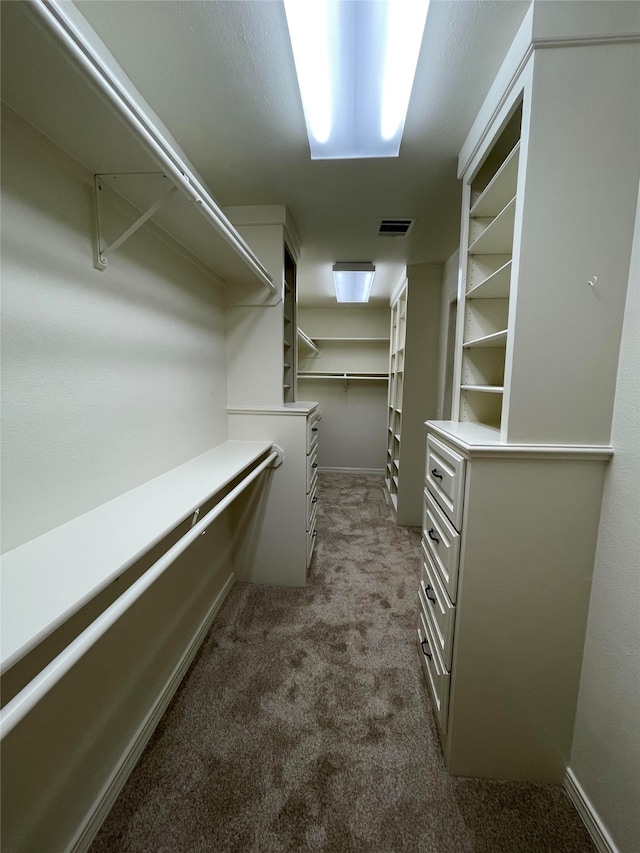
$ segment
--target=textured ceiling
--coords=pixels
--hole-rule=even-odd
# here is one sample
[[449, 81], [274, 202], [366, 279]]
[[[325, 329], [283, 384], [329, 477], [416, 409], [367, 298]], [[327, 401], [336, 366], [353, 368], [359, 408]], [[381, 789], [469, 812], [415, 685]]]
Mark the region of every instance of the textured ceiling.
[[[302, 243], [299, 273], [300, 302], [304, 305], [335, 305], [330, 270], [334, 261], [371, 260], [378, 266], [372, 305], [387, 301], [405, 263], [442, 262], [458, 247], [460, 187], [456, 177], [457, 154], [529, 4], [527, 0], [432, 0], [399, 158], [311, 162], [283, 8], [280, 0], [126, 0], [86, 0], [75, 3], [176, 139], [222, 206], [249, 204], [286, 204]], [[415, 226], [406, 238], [378, 238], [379, 219], [390, 217], [415, 218]]]

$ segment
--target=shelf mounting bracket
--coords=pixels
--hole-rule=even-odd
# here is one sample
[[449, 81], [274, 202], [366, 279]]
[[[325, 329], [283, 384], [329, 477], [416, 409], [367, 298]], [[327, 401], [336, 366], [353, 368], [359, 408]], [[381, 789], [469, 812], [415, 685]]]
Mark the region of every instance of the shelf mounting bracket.
[[[95, 268], [102, 271], [106, 269], [108, 264], [107, 254], [116, 250], [157, 212], [169, 195], [176, 191], [177, 187], [168, 181], [167, 176], [160, 172], [151, 172], [147, 173], [122, 173], [94, 174], [95, 240], [95, 257], [94, 264]], [[162, 176], [168, 183], [156, 200], [120, 236], [108, 245], [102, 230], [102, 222], [101, 199], [105, 178], [130, 177], [151, 176], [155, 177]]]

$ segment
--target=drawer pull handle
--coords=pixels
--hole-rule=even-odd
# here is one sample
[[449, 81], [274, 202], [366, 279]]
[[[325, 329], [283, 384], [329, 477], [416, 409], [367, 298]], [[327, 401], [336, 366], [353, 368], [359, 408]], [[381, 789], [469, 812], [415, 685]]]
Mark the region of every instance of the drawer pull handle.
[[314, 505], [316, 503], [318, 499], [317, 496], [314, 496], [311, 501]]
[[433, 587], [432, 589], [431, 585], [427, 585], [425, 591], [426, 598], [433, 604], [434, 604], [436, 603], [436, 599], [435, 594], [432, 598], [429, 594], [429, 590], [433, 591]]
[[426, 651], [425, 646], [426, 644], [428, 648], [428, 643], [427, 639], [423, 639], [421, 642], [421, 646], [423, 653], [428, 660], [432, 660], [432, 654]]
[[435, 534], [435, 532], [433, 528], [429, 529], [428, 534], [429, 538], [437, 544], [441, 543], [440, 542], [440, 540]]
[[433, 477], [441, 480], [443, 479], [443, 475], [439, 472], [437, 468], [432, 468], [431, 473]]
[[312, 463], [311, 467], [313, 468], [317, 468], [318, 467], [318, 463], [317, 462], [313, 462], [315, 463]]

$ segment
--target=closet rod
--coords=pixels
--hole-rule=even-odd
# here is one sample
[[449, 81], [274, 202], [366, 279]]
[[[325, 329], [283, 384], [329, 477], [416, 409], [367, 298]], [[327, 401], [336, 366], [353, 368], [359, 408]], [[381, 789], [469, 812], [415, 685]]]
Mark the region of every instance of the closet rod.
[[267, 467], [282, 459], [282, 452], [277, 448], [264, 460], [227, 495], [196, 524], [83, 631], [0, 711], [0, 740], [7, 736], [13, 729], [62, 678], [175, 561], [187, 548], [233, 501]]
[[253, 254], [250, 249], [185, 163], [153, 124], [68, 15], [58, 0], [30, 0], [29, 7], [45, 27], [64, 47], [87, 77], [107, 100], [119, 116], [130, 128], [149, 153], [190, 202], [195, 203], [200, 211], [216, 230], [247, 264], [264, 285], [274, 294], [279, 291], [266, 269]]

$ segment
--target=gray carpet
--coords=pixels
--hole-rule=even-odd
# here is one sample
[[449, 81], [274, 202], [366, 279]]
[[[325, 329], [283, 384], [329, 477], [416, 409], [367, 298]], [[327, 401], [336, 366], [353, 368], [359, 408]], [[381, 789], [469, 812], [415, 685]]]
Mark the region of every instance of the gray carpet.
[[317, 545], [306, 590], [235, 585], [187, 676], [91, 848], [91, 853], [137, 851], [171, 853], [273, 853], [291, 851], [467, 853], [589, 853], [596, 849], [561, 787], [455, 778], [446, 773], [421, 669], [415, 637], [419, 567], [419, 531], [394, 527], [385, 503], [380, 476], [323, 474], [320, 479]]

